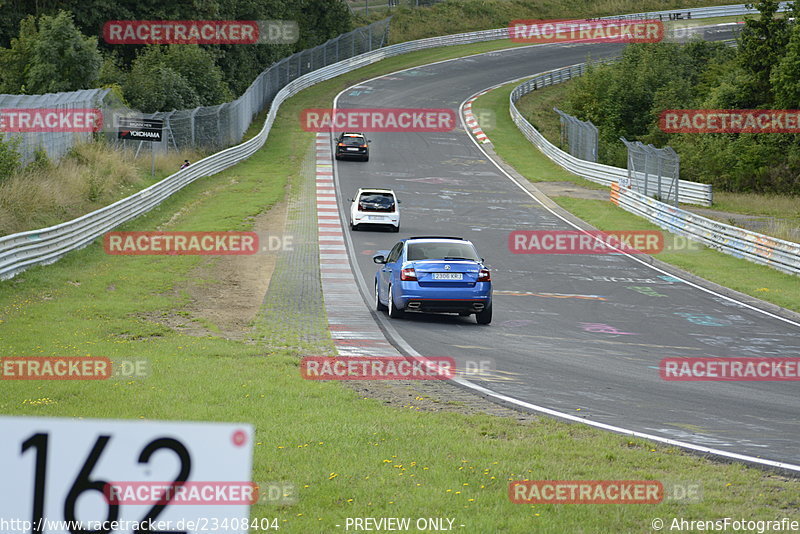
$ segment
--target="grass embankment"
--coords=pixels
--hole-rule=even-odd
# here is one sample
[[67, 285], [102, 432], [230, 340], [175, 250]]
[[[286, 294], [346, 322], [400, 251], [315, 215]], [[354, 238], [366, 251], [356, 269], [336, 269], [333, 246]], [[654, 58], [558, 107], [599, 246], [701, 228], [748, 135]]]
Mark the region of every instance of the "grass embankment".
[[[641, 532], [649, 529], [653, 517], [699, 519], [730, 516], [765, 519], [794, 514], [800, 495], [800, 481], [782, 479], [742, 465], [719, 464], [646, 442], [546, 419], [524, 425], [508, 419], [387, 408], [338, 384], [302, 381], [298, 368], [298, 354], [214, 337], [191, 337], [155, 323], [149, 317], [184, 313], [185, 298], [172, 297], [175, 288], [189, 282], [199, 259], [187, 256], [106, 256], [97, 243], [47, 267], [33, 269], [0, 284], [0, 353], [4, 355], [142, 357], [150, 359], [152, 375], [145, 380], [97, 382], [3, 382], [0, 411], [9, 415], [250, 422], [256, 429], [253, 481], [288, 481], [299, 487], [299, 503], [278, 508], [259, 505], [252, 509], [253, 518], [278, 517], [284, 532], [332, 532], [348, 517], [450, 517], [461, 532]], [[297, 181], [304, 149], [312, 142], [313, 134], [301, 131], [296, 117], [303, 108], [328, 106], [339, 89], [375, 75], [476, 49], [472, 47], [423, 52], [387, 60], [302, 92], [283, 105], [274, 127], [283, 135], [271, 136], [268, 145], [248, 160], [220, 174], [197, 181], [167, 200], [161, 207], [128, 224], [126, 230], [148, 230], [160, 225], [169, 230], [245, 230], [254, 216], [282, 199], [286, 183]], [[657, 505], [514, 505], [506, 496], [509, 479], [638, 479], [679, 480], [702, 483], [703, 497], [699, 504], [664, 503]]]
[[196, 161], [202, 157], [197, 151], [172, 152], [157, 155], [155, 162], [155, 176], [151, 176], [151, 155], [147, 148], [137, 158], [132, 151], [118, 151], [100, 142], [77, 146], [57, 164], [30, 165], [0, 182], [0, 236], [54, 225], [80, 216], [110, 204], [150, 185], [176, 172], [184, 160]]
[[507, 27], [512, 20], [521, 19], [581, 19], [621, 14], [731, 4], [731, 0], [601, 0], [590, 2], [583, 0], [563, 0], [556, 2], [531, 2], [527, 0], [449, 0], [424, 9], [401, 8], [394, 11], [390, 29], [390, 43], [397, 43], [422, 38], [488, 29]]
[[[716, 283], [792, 310], [800, 312], [800, 286], [797, 282], [797, 277], [721, 253], [701, 246], [701, 250], [693, 251], [664, 252], [654, 255], [659, 259]], [[521, 134], [508, 115], [509, 94], [518, 83], [512, 83], [494, 90], [478, 98], [472, 107], [479, 118], [482, 109], [488, 110], [494, 119], [493, 123], [484, 128], [498, 154], [521, 174], [533, 182], [550, 181], [570, 181], [587, 187], [608, 189], [573, 175], [554, 163], [537, 149]], [[661, 230], [657, 226], [613, 205], [610, 201], [572, 198], [559, 196], [553, 199], [561, 206], [601, 230]], [[557, 105], [564, 83], [536, 91], [522, 100], [518, 108], [540, 131], [547, 132], [553, 142], [559, 140], [558, 119], [553, 120], [552, 106]], [[749, 202], [746, 195], [722, 195], [725, 208], [755, 208], [759, 203]]]

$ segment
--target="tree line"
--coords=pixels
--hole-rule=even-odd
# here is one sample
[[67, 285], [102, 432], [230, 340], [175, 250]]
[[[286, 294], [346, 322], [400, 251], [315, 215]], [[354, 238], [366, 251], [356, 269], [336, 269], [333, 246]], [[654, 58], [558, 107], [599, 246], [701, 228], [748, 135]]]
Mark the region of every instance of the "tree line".
[[675, 148], [681, 159], [681, 178], [711, 184], [725, 191], [800, 194], [800, 135], [787, 133], [665, 133], [658, 127], [661, 111], [671, 109], [800, 109], [800, 2], [795, 2], [788, 13], [779, 16], [777, 0], [761, 0], [753, 5], [761, 14], [760, 18], [746, 20], [737, 39], [738, 47], [697, 40], [687, 44], [663, 43], [628, 45], [618, 63], [593, 68], [571, 86], [561, 109], [597, 125], [600, 135], [600, 158], [603, 163], [626, 167], [626, 150], [619, 137]]
[[[115, 87], [128, 105], [143, 112], [168, 111], [223, 103], [241, 94], [259, 74], [272, 63], [297, 51], [313, 47], [352, 29], [353, 22], [344, 0], [209, 0], [190, 2], [170, 0], [139, 0], [135, 2], [109, 2], [105, 0], [0, 0], [0, 94], [36, 94], [102, 87]], [[104, 23], [114, 20], [296, 20], [300, 29], [300, 39], [294, 44], [216, 45], [114, 45], [104, 42], [101, 36]]]

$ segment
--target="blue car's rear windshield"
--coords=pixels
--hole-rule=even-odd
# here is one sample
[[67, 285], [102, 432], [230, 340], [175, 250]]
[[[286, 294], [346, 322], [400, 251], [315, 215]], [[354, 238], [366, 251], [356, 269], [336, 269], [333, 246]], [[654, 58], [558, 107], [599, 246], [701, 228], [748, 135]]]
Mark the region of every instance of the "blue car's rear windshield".
[[412, 261], [432, 259], [466, 259], [476, 261], [480, 261], [473, 247], [469, 243], [445, 242], [422, 242], [418, 243], [410, 243], [407, 248], [407, 260]]

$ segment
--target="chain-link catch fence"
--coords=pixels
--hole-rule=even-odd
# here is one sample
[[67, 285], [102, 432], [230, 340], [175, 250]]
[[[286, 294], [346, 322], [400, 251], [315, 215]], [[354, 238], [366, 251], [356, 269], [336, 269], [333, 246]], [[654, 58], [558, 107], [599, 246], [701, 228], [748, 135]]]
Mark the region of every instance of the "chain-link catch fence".
[[[386, 46], [388, 39], [389, 17], [366, 26], [336, 37], [319, 46], [296, 53], [275, 63], [261, 73], [241, 96], [234, 101], [212, 106], [203, 106], [192, 109], [142, 114], [125, 106], [108, 88], [40, 95], [0, 95], [0, 108], [59, 109], [97, 108], [102, 111], [103, 125], [99, 133], [55, 131], [0, 133], [0, 137], [19, 137], [18, 149], [24, 163], [32, 162], [36, 149], [44, 149], [51, 160], [58, 160], [78, 143], [91, 141], [95, 135], [102, 136], [115, 147], [139, 150], [143, 148], [160, 152], [196, 148], [216, 151], [241, 142], [253, 119], [269, 106], [278, 91], [300, 76], [329, 65]], [[118, 119], [122, 116], [134, 116], [153, 119], [164, 119], [162, 141], [154, 143], [117, 139]]]
[[650, 144], [646, 145], [638, 141], [629, 141], [622, 137], [620, 138], [628, 149], [627, 167], [628, 171], [627, 184], [620, 180], [620, 186], [629, 187], [638, 192], [666, 203], [678, 206], [678, 193], [680, 162], [678, 154], [671, 147], [657, 148]]
[[566, 147], [569, 153], [574, 156], [586, 161], [597, 162], [598, 154], [598, 130], [596, 126], [589, 121], [583, 121], [554, 107], [553, 110], [560, 116], [561, 134], [561, 144]]

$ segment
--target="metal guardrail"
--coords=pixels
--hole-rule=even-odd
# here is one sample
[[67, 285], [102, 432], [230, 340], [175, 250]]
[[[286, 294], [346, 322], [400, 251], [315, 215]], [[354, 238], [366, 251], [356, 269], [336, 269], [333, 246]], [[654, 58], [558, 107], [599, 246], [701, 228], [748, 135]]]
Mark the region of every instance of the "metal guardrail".
[[[732, 16], [756, 13], [755, 9], [747, 8], [748, 3], [735, 5], [714, 6], [695, 8], [680, 8], [671, 10], [652, 12], [646, 12], [631, 14], [602, 17], [598, 20], [654, 19], [663, 20], [686, 20], [727, 16]], [[788, 10], [791, 2], [785, 1], [779, 3], [779, 11], [784, 11]]]
[[245, 142], [209, 156], [151, 186], [115, 203], [70, 221], [46, 228], [0, 237], [0, 280], [11, 278], [32, 265], [45, 265], [55, 262], [68, 252], [85, 247], [108, 231], [152, 209], [174, 193], [198, 179], [218, 173], [247, 158], [263, 146], [267, 139], [280, 106], [284, 101], [305, 88], [389, 57], [424, 49], [499, 39], [508, 37], [507, 28], [424, 39], [383, 47], [298, 76], [287, 84], [275, 95], [263, 127], [256, 136]]
[[[537, 89], [566, 81], [584, 74], [591, 65], [616, 61], [616, 57], [592, 62], [591, 64], [583, 63], [566, 67], [543, 73], [517, 86], [510, 95], [510, 112], [512, 119], [525, 137], [554, 162], [569, 171], [588, 180], [607, 186], [617, 183], [621, 179], [626, 180], [629, 174], [627, 169], [612, 166], [580, 159], [560, 149], [548, 140], [526, 120], [516, 107], [516, 103], [523, 96]], [[679, 180], [679, 202], [710, 206], [713, 200], [712, 185]], [[653, 191], [665, 198], [668, 192], [665, 185], [664, 191]], [[635, 175], [631, 179], [638, 186], [642, 186], [637, 182], [643, 178]]]
[[665, 230], [685, 236], [722, 252], [792, 274], [800, 275], [800, 244], [775, 238], [712, 220], [682, 209], [673, 207], [615, 183], [611, 189], [611, 200], [619, 207], [649, 220]]
[[[259, 74], [239, 97], [231, 101], [215, 105], [144, 114], [129, 108], [107, 89], [97, 89], [39, 95], [0, 95], [0, 108], [54, 108], [58, 109], [101, 108], [103, 123], [100, 131], [111, 145], [120, 149], [126, 146], [142, 148], [143, 143], [117, 139], [118, 117], [131, 115], [164, 120], [164, 134], [160, 142], [147, 143], [147, 149], [162, 153], [173, 149], [200, 148], [218, 150], [240, 143], [255, 117], [266, 108], [277, 93], [288, 82], [302, 75], [349, 58], [383, 47], [386, 43], [389, 22], [387, 18], [340, 35], [314, 47], [297, 52], [274, 63]], [[44, 149], [51, 160], [58, 160], [78, 143], [91, 141], [95, 133], [49, 132], [8, 132], [8, 136], [19, 139], [19, 150], [25, 163], [32, 161], [35, 149]]]
[[[508, 28], [500, 28], [417, 40], [384, 47], [311, 71], [288, 82], [274, 97], [264, 124], [260, 132], [250, 140], [212, 155], [182, 170], [149, 187], [115, 203], [68, 222], [42, 229], [13, 234], [0, 238], [0, 279], [9, 279], [30, 266], [52, 264], [67, 253], [86, 246], [106, 232], [154, 208], [175, 192], [198, 179], [220, 172], [247, 158], [263, 146], [266, 141], [280, 105], [288, 98], [308, 87], [386, 58], [424, 49], [509, 38]], [[683, 10], [672, 10], [659, 13], [662, 17]], [[736, 10], [743, 10], [743, 5], [727, 6]]]

